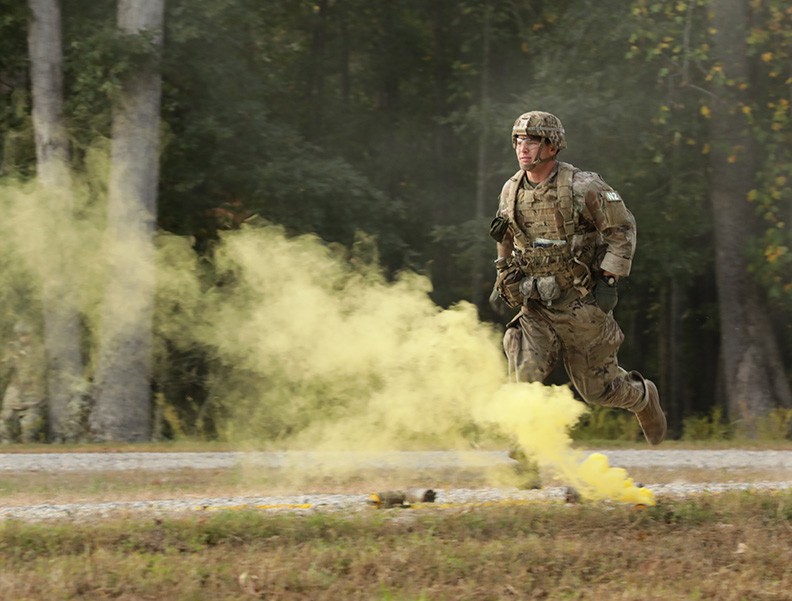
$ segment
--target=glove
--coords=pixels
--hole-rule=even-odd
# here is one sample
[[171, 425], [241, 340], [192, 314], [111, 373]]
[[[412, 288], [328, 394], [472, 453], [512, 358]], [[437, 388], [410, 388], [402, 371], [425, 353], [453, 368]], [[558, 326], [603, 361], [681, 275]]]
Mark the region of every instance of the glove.
[[608, 313], [614, 309], [618, 302], [618, 293], [616, 277], [610, 276], [600, 276], [595, 285], [593, 291], [594, 298], [597, 304], [603, 312]]
[[509, 260], [501, 259], [496, 260], [496, 267], [498, 274], [495, 284], [495, 288], [511, 309], [522, 304], [523, 297], [519, 289], [519, 285], [524, 276], [520, 268]]

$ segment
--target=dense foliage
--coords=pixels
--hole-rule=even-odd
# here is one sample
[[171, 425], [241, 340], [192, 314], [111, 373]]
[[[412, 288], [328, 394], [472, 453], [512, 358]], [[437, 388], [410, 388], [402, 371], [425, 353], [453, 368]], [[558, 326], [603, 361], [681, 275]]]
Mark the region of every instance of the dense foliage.
[[[475, 301], [485, 319], [498, 319], [484, 302], [493, 280], [489, 260], [494, 252], [485, 232], [501, 183], [516, 169], [508, 138], [513, 117], [531, 108], [553, 111], [565, 122], [570, 144], [562, 159], [599, 173], [623, 195], [639, 223], [639, 252], [617, 312], [627, 336], [620, 360], [655, 375], [666, 392], [672, 425], [678, 431], [685, 416], [709, 412], [717, 403], [718, 339], [712, 222], [707, 199], [708, 120], [715, 97], [711, 82], [744, 90], [745, 103], [737, 107], [758, 146], [756, 179], [748, 199], [756, 208], [758, 227], [745, 230], [752, 271], [771, 300], [788, 367], [792, 362], [792, 337], [788, 317], [792, 304], [790, 220], [792, 216], [792, 10], [784, 0], [751, 0], [748, 44], [752, 68], [751, 81], [718, 81], [723, 69], [711, 59], [707, 0], [561, 1], [556, 3], [455, 0], [376, 2], [361, 0], [170, 0], [167, 5], [162, 110], [164, 138], [158, 220], [163, 231], [194, 237], [194, 252], [208, 256], [219, 233], [256, 214], [295, 233], [314, 232], [324, 240], [350, 246], [364, 232], [376, 238], [380, 258], [390, 274], [407, 267], [432, 276], [434, 301], [446, 306], [464, 298]], [[130, 43], [114, 32], [114, 1], [63, 0], [67, 116], [76, 166], [83, 165], [97, 139], [110, 135], [110, 102], [121, 76], [147, 57], [145, 40]], [[26, 75], [25, 12], [18, 1], [0, 0], [0, 128], [3, 175], [30, 176], [35, 162]], [[200, 391], [205, 358], [197, 349], [173, 349], [170, 364], [159, 377], [166, 404], [177, 407], [188, 430], [201, 427], [189, 407]], [[476, 194], [485, 189], [484, 206]]]

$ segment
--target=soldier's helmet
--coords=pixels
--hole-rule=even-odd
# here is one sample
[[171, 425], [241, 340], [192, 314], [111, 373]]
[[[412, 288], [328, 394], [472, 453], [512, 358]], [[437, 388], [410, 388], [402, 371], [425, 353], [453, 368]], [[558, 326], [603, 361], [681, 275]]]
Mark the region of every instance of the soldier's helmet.
[[550, 144], [555, 147], [560, 151], [566, 148], [566, 137], [564, 128], [559, 118], [550, 113], [541, 111], [530, 111], [519, 116], [516, 120], [512, 129], [512, 145], [515, 145], [515, 139], [518, 135], [529, 136], [539, 136], [548, 140]]

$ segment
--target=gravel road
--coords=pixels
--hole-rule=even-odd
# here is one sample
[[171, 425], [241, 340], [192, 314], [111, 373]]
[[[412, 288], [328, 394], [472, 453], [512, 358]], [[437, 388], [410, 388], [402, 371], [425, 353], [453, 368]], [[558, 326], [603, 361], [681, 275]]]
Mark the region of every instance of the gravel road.
[[[146, 470], [163, 471], [178, 469], [230, 469], [245, 465], [287, 469], [291, 466], [331, 467], [335, 464], [386, 471], [390, 469], [464, 469], [493, 467], [512, 463], [504, 451], [432, 452], [348, 453], [280, 452], [82, 453], [0, 453], [0, 476], [9, 479], [15, 474], [27, 472], [58, 472]], [[314, 512], [342, 509], [349, 511], [362, 510], [368, 507], [366, 495], [307, 494], [303, 495], [225, 498], [183, 499], [96, 503], [46, 504], [23, 506], [0, 505], [0, 522], [10, 519], [36, 521], [56, 518], [93, 519], [104, 516], [143, 513], [154, 516], [184, 512], [212, 511], [245, 508], [276, 511]], [[749, 451], [745, 450], [676, 450], [649, 449], [645, 450], [603, 450], [613, 467], [652, 467], [660, 469], [696, 468], [717, 470], [756, 469], [789, 472], [792, 468], [792, 450]], [[566, 487], [545, 487], [540, 490], [488, 489], [437, 489], [436, 504], [472, 504], [564, 499]], [[792, 488], [792, 480], [745, 483], [731, 480], [727, 482], [690, 483], [647, 485], [658, 495], [680, 496], [737, 489], [776, 490]]]

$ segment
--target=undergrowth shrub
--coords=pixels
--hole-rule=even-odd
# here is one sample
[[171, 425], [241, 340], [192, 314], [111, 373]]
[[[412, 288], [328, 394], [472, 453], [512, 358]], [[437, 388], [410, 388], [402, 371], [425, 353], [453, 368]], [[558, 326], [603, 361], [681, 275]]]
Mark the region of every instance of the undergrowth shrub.
[[604, 407], [593, 406], [589, 412], [585, 414], [571, 432], [573, 440], [582, 441], [599, 440], [636, 441], [641, 435], [640, 425], [632, 413], [622, 410]]
[[683, 429], [682, 440], [690, 441], [713, 440], [725, 440], [731, 438], [733, 434], [732, 426], [727, 422], [720, 407], [716, 407], [707, 415], [696, 415], [688, 417], [683, 420]]

